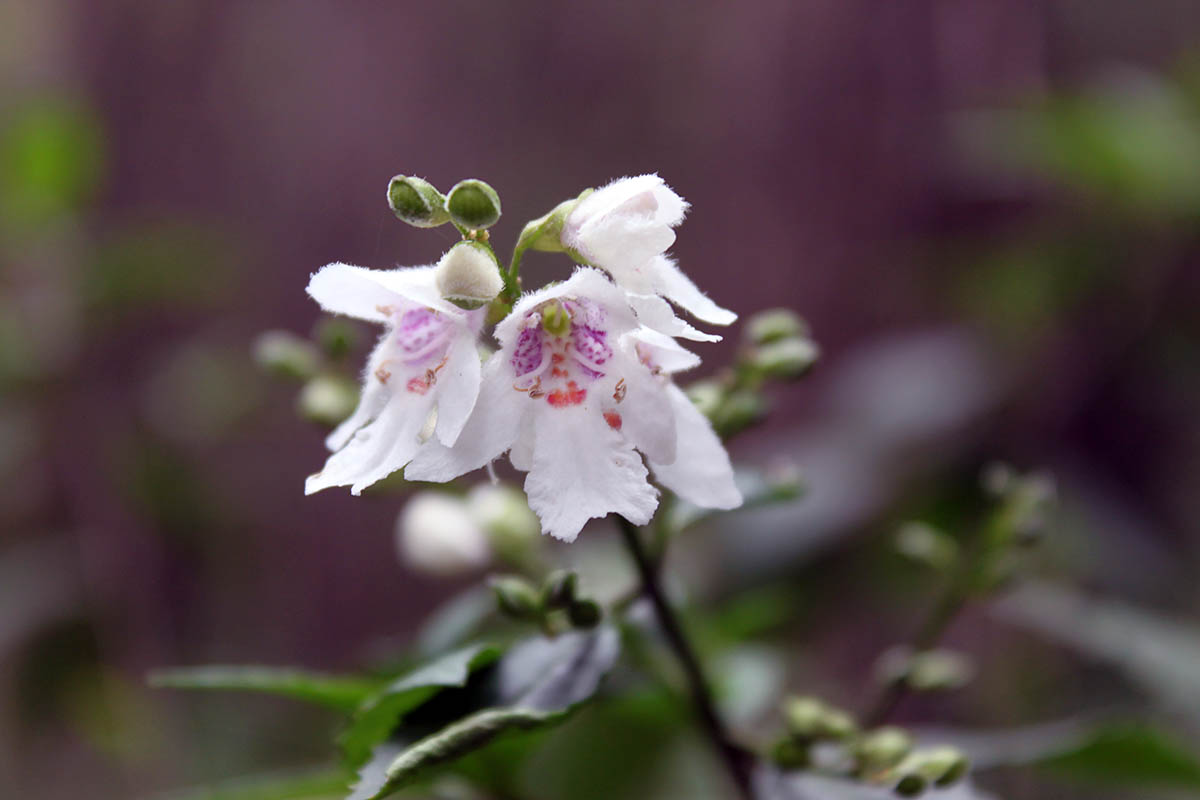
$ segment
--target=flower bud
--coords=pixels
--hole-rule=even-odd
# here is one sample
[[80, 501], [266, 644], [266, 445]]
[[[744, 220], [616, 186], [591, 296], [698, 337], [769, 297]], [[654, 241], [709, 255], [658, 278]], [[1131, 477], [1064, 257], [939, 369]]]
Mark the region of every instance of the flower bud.
[[318, 375], [307, 382], [301, 391], [297, 401], [298, 412], [305, 418], [318, 423], [331, 426], [340, 423], [352, 413], [358, 402], [358, 389], [355, 384], [341, 377], [333, 375]]
[[813, 340], [802, 338], [785, 338], [756, 347], [749, 359], [751, 366], [766, 377], [781, 379], [793, 379], [801, 376], [809, 370], [819, 357], [819, 349]]
[[348, 354], [358, 342], [360, 338], [360, 332], [353, 322], [345, 319], [333, 318], [324, 318], [315, 327], [313, 337], [328, 357], [335, 360], [340, 359]]
[[469, 512], [465, 503], [458, 498], [439, 492], [426, 491], [414, 494], [408, 501], [397, 520], [396, 533], [397, 547], [402, 560], [413, 568], [432, 574], [447, 577], [473, 572], [486, 566], [490, 560], [490, 550], [485, 533]]
[[437, 288], [444, 298], [465, 309], [475, 309], [487, 304], [497, 296], [503, 287], [503, 281], [498, 264], [490, 248], [484, 244], [472, 241], [461, 241], [452, 246], [441, 258], [436, 268], [435, 277]]
[[895, 767], [893, 774], [896, 780], [894, 791], [901, 796], [910, 797], [921, 794], [930, 783], [940, 787], [947, 787], [961, 780], [967, 772], [969, 764], [965, 756], [953, 747], [938, 747], [913, 752]]
[[469, 230], [482, 230], [494, 225], [501, 217], [501, 206], [499, 197], [495, 190], [486, 183], [476, 179], [466, 179], [454, 185], [446, 196], [445, 208], [452, 220], [457, 224]]
[[543, 611], [539, 595], [535, 588], [526, 580], [517, 576], [502, 575], [490, 578], [488, 583], [495, 595], [500, 609], [503, 613], [516, 619], [526, 621], [540, 619]]
[[308, 341], [286, 331], [266, 331], [255, 340], [254, 351], [255, 359], [260, 365], [274, 373], [286, 377], [300, 379], [308, 379], [313, 377], [320, 363], [320, 357], [315, 347]]
[[845, 712], [827, 705], [818, 699], [810, 697], [797, 697], [789, 699], [784, 708], [785, 721], [791, 736], [804, 741], [831, 740], [841, 740], [852, 736], [857, 728], [852, 718]]
[[511, 486], [484, 483], [471, 488], [466, 501], [473, 516], [487, 533], [493, 549], [499, 557], [511, 563], [521, 563], [531, 547], [540, 541], [540, 523], [529, 507], [524, 494]]
[[807, 743], [800, 742], [790, 738], [782, 738], [773, 745], [770, 755], [772, 761], [783, 770], [794, 770], [806, 768], [810, 765], [811, 761], [810, 749]]
[[711, 420], [717, 412], [725, 396], [725, 390], [718, 382], [711, 380], [701, 380], [689, 385], [686, 390], [688, 397], [701, 413]]
[[970, 660], [962, 654], [944, 649], [931, 650], [914, 653], [906, 646], [886, 651], [878, 663], [877, 672], [881, 681], [886, 684], [903, 682], [916, 692], [948, 691], [960, 688], [970, 682], [976, 672]]
[[397, 175], [390, 180], [387, 193], [389, 205], [396, 216], [403, 221], [416, 227], [426, 228], [439, 226], [449, 221], [450, 216], [445, 207], [446, 198], [434, 187], [423, 179], [410, 176]]
[[545, 579], [542, 589], [542, 601], [545, 608], [552, 609], [560, 609], [569, 607], [576, 599], [577, 577], [575, 572], [568, 570], [556, 570]]
[[954, 564], [958, 557], [958, 543], [944, 533], [930, 525], [919, 522], [909, 522], [901, 526], [896, 535], [895, 542], [896, 549], [903, 555], [915, 562], [939, 570], [945, 570]]
[[749, 390], [740, 390], [727, 395], [711, 419], [718, 433], [722, 435], [729, 435], [740, 431], [760, 421], [765, 415], [767, 410], [765, 401], [757, 392]]
[[913, 749], [913, 738], [903, 729], [893, 726], [886, 726], [868, 732], [855, 743], [853, 754], [861, 772], [868, 776], [890, 768], [901, 762]]
[[569, 619], [572, 625], [577, 628], [592, 628], [598, 624], [602, 616], [602, 612], [599, 605], [591, 600], [576, 600], [569, 605], [567, 610]]
[[768, 310], [755, 314], [747, 321], [745, 332], [746, 339], [757, 346], [785, 339], [808, 338], [810, 334], [807, 323], [796, 313], [788, 309], [781, 308]]

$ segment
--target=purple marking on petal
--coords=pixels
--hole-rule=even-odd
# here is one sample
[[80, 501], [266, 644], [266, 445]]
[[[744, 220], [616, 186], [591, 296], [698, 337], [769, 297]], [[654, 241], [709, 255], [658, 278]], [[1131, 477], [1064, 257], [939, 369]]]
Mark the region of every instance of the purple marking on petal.
[[410, 310], [403, 314], [396, 328], [397, 340], [400, 347], [405, 353], [411, 355], [425, 350], [445, 333], [448, 322], [440, 318], [436, 312], [427, 308], [418, 308]]
[[570, 311], [575, 322], [590, 328], [603, 330], [606, 314], [602, 306], [590, 300], [583, 298], [577, 298], [571, 304]]
[[536, 370], [543, 365], [543, 356], [544, 344], [541, 326], [535, 326], [522, 329], [520, 333], [511, 359], [511, 363], [516, 377], [520, 377]]
[[596, 370], [592, 368], [587, 364], [576, 357], [573, 362], [584, 375], [593, 380], [604, 377], [605, 373]]
[[606, 341], [608, 335], [605, 331], [582, 325], [574, 325], [572, 331], [572, 342], [579, 356], [595, 366], [600, 366], [606, 363], [613, 355], [612, 349]]

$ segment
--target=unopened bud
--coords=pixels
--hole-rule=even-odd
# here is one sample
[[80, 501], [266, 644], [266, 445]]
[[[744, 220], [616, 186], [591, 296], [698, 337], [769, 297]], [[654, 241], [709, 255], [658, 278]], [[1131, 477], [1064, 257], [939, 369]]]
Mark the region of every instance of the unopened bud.
[[771, 342], [758, 347], [750, 354], [750, 364], [764, 376], [779, 379], [793, 379], [801, 376], [809, 370], [819, 357], [819, 349], [813, 340], [805, 338], [788, 338]]
[[437, 288], [444, 298], [467, 310], [478, 308], [488, 303], [497, 296], [503, 287], [503, 281], [498, 264], [491, 250], [487, 245], [473, 241], [461, 241], [450, 248], [441, 258], [436, 268], [435, 277]]
[[754, 314], [746, 323], [745, 333], [746, 339], [757, 346], [785, 339], [808, 338], [809, 330], [805, 321], [796, 313], [787, 309], [771, 309]]
[[410, 176], [397, 175], [390, 180], [387, 193], [389, 206], [398, 218], [412, 226], [425, 228], [438, 226], [450, 221], [450, 216], [445, 207], [445, 197], [431, 184], [423, 179]]
[[893, 726], [886, 726], [868, 732], [857, 741], [853, 749], [853, 753], [861, 772], [869, 776], [897, 765], [913, 750], [913, 738], [903, 729]]
[[807, 768], [811, 762], [810, 748], [807, 743], [801, 742], [791, 738], [782, 738], [774, 744], [771, 750], [771, 759], [776, 765], [785, 770], [793, 770]]
[[257, 362], [265, 368], [278, 375], [299, 379], [309, 379], [315, 374], [320, 362], [320, 356], [312, 343], [286, 331], [266, 331], [255, 340], [254, 355]]
[[895, 546], [900, 553], [915, 562], [939, 570], [945, 570], [954, 564], [958, 556], [958, 545], [954, 540], [941, 531], [928, 524], [917, 522], [909, 522], [901, 526], [896, 535]]
[[598, 624], [602, 616], [602, 612], [599, 605], [591, 600], [576, 600], [569, 605], [567, 610], [569, 619], [572, 625], [577, 628], [592, 628]]
[[328, 357], [335, 360], [340, 359], [347, 355], [359, 341], [360, 331], [353, 322], [345, 319], [326, 317], [319, 321], [314, 330], [313, 337]]
[[461, 499], [439, 492], [427, 491], [414, 494], [408, 501], [397, 520], [396, 533], [398, 551], [403, 561], [419, 570], [441, 576], [454, 576], [482, 569], [490, 560], [490, 550], [486, 535]]
[[297, 401], [298, 412], [305, 418], [324, 425], [336, 425], [348, 417], [353, 411], [358, 401], [358, 389], [355, 384], [341, 377], [333, 375], [318, 375], [307, 382], [301, 391]]
[[529, 507], [524, 494], [511, 486], [483, 483], [472, 488], [467, 497], [468, 506], [472, 514], [487, 533], [494, 551], [502, 558], [512, 563], [521, 563], [531, 547], [540, 540], [540, 523]]
[[759, 393], [749, 390], [739, 390], [726, 396], [712, 419], [714, 426], [720, 434], [727, 435], [740, 431], [761, 420], [766, 415], [766, 403]]
[[542, 601], [544, 606], [549, 609], [560, 609], [567, 608], [576, 599], [577, 577], [575, 572], [568, 570], [556, 570], [545, 579], [542, 589]]
[[789, 731], [793, 737], [807, 741], [846, 739], [854, 734], [857, 728], [852, 718], [845, 712], [829, 706], [816, 698], [808, 697], [790, 698], [784, 708], [785, 719]]
[[570, 332], [571, 322], [571, 317], [568, 311], [558, 302], [551, 302], [542, 309], [542, 325], [544, 330], [551, 335], [557, 337], [565, 336]]
[[495, 594], [500, 611], [519, 620], [534, 620], [541, 618], [542, 610], [539, 594], [534, 587], [521, 577], [505, 575], [492, 577], [488, 584]]
[[941, 787], [949, 786], [961, 780], [965, 775], [969, 766], [967, 759], [960, 751], [951, 747], [937, 747], [913, 752], [894, 768], [895, 781], [894, 791], [901, 796], [910, 797], [919, 795], [931, 784]]
[[494, 225], [501, 217], [501, 206], [499, 197], [495, 190], [485, 182], [475, 179], [466, 179], [454, 185], [446, 196], [445, 207], [451, 219], [457, 224], [470, 230], [482, 230]]
[[970, 682], [975, 673], [975, 668], [969, 659], [961, 653], [943, 649], [930, 650], [914, 653], [907, 647], [889, 649], [880, 659], [877, 670], [880, 679], [884, 684], [903, 683], [915, 691], [922, 692], [947, 691], [960, 688]]
[[687, 387], [686, 392], [690, 400], [704, 416], [712, 419], [718, 410], [725, 395], [725, 390], [718, 382], [710, 380], [702, 380], [691, 384]]
[[567, 249], [562, 240], [562, 231], [567, 217], [583, 198], [592, 193], [594, 189], [587, 189], [578, 197], [562, 202], [545, 215], [528, 223], [522, 231], [517, 248], [551, 252], [563, 252]]

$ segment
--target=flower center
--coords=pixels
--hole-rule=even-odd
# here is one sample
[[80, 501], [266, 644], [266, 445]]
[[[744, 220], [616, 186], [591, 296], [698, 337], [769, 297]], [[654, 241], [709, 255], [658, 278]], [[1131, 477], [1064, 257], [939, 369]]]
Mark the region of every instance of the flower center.
[[613, 353], [604, 324], [605, 314], [601, 308], [584, 300], [573, 299], [547, 303], [526, 316], [510, 361], [514, 371], [514, 390], [526, 392], [534, 399], [544, 398], [551, 407], [563, 408], [581, 404], [586, 400], [589, 385], [605, 375]]
[[395, 319], [394, 329], [388, 334], [391, 341], [391, 357], [385, 359], [375, 370], [375, 375], [381, 383], [388, 384], [397, 372], [403, 373], [405, 391], [424, 396], [436, 382], [438, 375], [447, 362], [447, 351], [455, 331], [455, 323], [445, 315], [428, 308], [415, 308], [399, 313], [396, 309], [382, 308], [387, 314]]

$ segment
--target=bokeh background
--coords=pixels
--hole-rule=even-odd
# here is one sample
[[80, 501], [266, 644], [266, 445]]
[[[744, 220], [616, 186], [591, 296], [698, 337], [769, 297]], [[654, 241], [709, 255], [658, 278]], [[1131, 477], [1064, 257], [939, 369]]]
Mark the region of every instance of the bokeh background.
[[[783, 585], [797, 601], [780, 640], [786, 655], [753, 680], [817, 689], [855, 706], [875, 653], [905, 636], [930, 593], [924, 579], [889, 555], [887, 539], [898, 520], [918, 515], [954, 526], [971, 517], [980, 466], [994, 458], [1055, 473], [1063, 509], [1039, 569], [1058, 581], [1186, 622], [1200, 613], [1200, 5], [1186, 0], [970, 0], [603, 3], [409, 3], [2, 0], [0, 21], [0, 794], [18, 798], [137, 798], [220, 777], [318, 762], [327, 755], [328, 717], [270, 700], [172, 695], [144, 688], [146, 670], [164, 665], [222, 662], [294, 663], [329, 670], [361, 665], [382, 645], [407, 642], [428, 612], [459, 586], [408, 571], [393, 555], [398, 495], [302, 497], [303, 478], [323, 462], [322, 430], [295, 415], [295, 386], [266, 376], [252, 360], [253, 340], [266, 328], [309, 333], [321, 317], [303, 290], [309, 273], [331, 260], [380, 267], [434, 262], [453, 236], [404, 227], [388, 211], [383, 190], [393, 173], [422, 174], [444, 190], [462, 177], [483, 177], [500, 191], [505, 214], [492, 239], [505, 252], [526, 220], [610, 177], [656, 171], [694, 205], [674, 250], [683, 266], [717, 301], [743, 314], [784, 305], [807, 317], [824, 354], [813, 377], [775, 392], [770, 422], [732, 443], [735, 460], [796, 465], [810, 489], [803, 502], [714, 525], [680, 558], [713, 598], [734, 585]], [[981, 664], [979, 682], [959, 697], [906, 705], [906, 720], [1000, 725], [1033, 722], [1144, 698], [1118, 675], [981, 611], [970, 612], [951, 633]], [[1018, 774], [1005, 785], [1009, 797], [1143, 797], [1111, 788], [1044, 787]], [[738, 331], [705, 350], [707, 373], [735, 353]], [[527, 281], [561, 275], [565, 262], [532, 255]], [[1184, 681], [1200, 660], [1172, 662]]]

